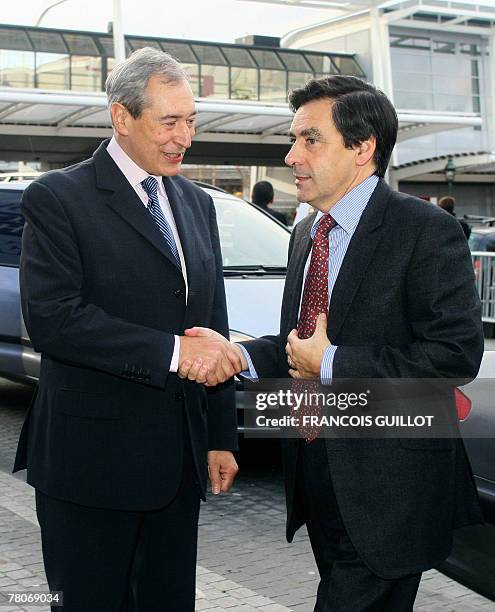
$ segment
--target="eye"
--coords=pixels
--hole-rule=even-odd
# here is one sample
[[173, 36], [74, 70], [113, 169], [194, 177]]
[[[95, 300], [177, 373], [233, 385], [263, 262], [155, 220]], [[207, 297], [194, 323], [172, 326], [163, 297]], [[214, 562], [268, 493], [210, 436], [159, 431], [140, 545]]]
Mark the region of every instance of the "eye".
[[195, 119], [190, 119], [188, 120], [187, 121], [187, 125], [190, 127], [194, 127], [195, 123]]
[[307, 138], [306, 139], [306, 143], [310, 145], [314, 145], [318, 142], [316, 138], [309, 137]]

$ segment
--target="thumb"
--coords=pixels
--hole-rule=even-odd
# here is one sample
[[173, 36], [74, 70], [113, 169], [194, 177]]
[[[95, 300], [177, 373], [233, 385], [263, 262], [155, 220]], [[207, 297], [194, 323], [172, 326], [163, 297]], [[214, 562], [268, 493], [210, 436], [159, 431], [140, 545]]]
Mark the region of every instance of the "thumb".
[[209, 336], [211, 332], [208, 328], [200, 327], [192, 327], [194, 328], [189, 328], [184, 331], [184, 335], [190, 337], [204, 337]]
[[327, 333], [327, 317], [326, 313], [322, 312], [317, 317], [315, 333], [324, 334], [326, 337]]
[[219, 494], [221, 490], [222, 482], [220, 471], [220, 463], [214, 463], [209, 465], [209, 476], [211, 484], [211, 489], [213, 494], [215, 495]]

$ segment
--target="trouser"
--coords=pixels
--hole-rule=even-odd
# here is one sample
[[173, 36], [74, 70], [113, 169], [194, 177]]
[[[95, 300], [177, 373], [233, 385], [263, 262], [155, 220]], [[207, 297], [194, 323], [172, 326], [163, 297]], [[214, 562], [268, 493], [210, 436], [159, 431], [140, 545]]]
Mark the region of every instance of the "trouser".
[[311, 544], [320, 575], [315, 612], [412, 612], [414, 603], [421, 578], [421, 573], [390, 580], [377, 577], [361, 560], [348, 535], [341, 516], [331, 480], [331, 472], [324, 440], [319, 438], [309, 444], [301, 439], [297, 474], [296, 493], [304, 510], [304, 515]]
[[64, 607], [51, 607], [54, 612], [194, 612], [197, 537], [200, 494], [190, 449], [185, 448], [182, 481], [175, 497], [165, 508], [151, 511], [118, 511], [84, 506], [56, 499], [36, 490], [36, 508], [41, 530], [44, 564], [50, 591], [63, 591]]

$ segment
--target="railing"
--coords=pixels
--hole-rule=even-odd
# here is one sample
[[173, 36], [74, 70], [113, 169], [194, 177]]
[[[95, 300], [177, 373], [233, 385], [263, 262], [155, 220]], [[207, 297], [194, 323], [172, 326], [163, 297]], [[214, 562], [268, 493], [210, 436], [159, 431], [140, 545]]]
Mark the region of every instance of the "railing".
[[482, 322], [495, 323], [495, 252], [477, 252], [472, 252], [472, 257], [475, 273], [476, 285], [482, 304]]

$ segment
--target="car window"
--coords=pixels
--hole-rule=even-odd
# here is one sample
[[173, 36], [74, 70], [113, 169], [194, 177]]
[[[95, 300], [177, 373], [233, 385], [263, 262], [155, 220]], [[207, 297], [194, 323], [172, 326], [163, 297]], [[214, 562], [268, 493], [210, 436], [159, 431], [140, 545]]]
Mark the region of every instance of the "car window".
[[22, 195], [22, 190], [12, 190], [0, 189], [0, 265], [18, 266], [20, 257], [21, 245], [21, 240], [24, 222], [23, 218], [20, 212], [20, 202]]
[[287, 263], [287, 253], [290, 234], [271, 218], [244, 201], [224, 198], [215, 194], [214, 200], [217, 216], [224, 266], [277, 266], [284, 267]]

